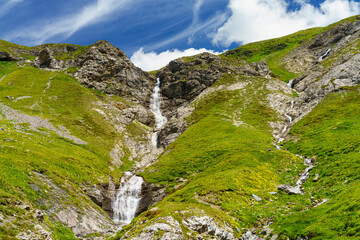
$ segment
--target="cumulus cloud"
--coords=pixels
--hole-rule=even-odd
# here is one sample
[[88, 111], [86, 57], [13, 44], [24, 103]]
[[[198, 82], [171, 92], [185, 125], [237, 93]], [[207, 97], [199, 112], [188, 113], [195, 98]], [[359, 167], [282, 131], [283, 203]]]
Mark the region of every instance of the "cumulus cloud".
[[23, 1], [24, 0], [9, 0], [5, 2], [0, 8], [0, 17], [4, 15], [12, 8], [19, 3]]
[[[5, 37], [11, 41], [21, 39], [25, 39], [29, 42], [36, 44], [42, 44], [48, 39], [55, 36], [60, 35], [62, 36], [62, 39], [66, 39], [76, 32], [82, 28], [105, 20], [110, 17], [113, 12], [124, 9], [130, 5], [134, 1], [128, 0], [97, 0], [95, 3], [87, 5], [83, 9], [76, 13], [68, 16], [63, 16], [59, 18], [54, 19], [43, 22], [37, 26], [29, 27], [22, 29], [17, 29], [12, 33]], [[10, 0], [14, 2], [21, 0]]]
[[192, 48], [184, 50], [178, 50], [178, 49], [163, 51], [165, 52], [157, 53], [152, 51], [147, 53], [144, 52], [143, 48], [141, 48], [133, 54], [131, 58], [131, 61], [137, 66], [146, 71], [150, 71], [159, 69], [165, 66], [172, 60], [182, 57], [186, 56], [190, 56], [198, 54], [205, 52], [209, 52], [213, 54], [221, 54], [218, 52], [213, 52], [215, 51], [204, 49], [206, 48], [196, 49]]
[[319, 26], [324, 26], [350, 16], [355, 15], [360, 13], [360, 2], [352, 0], [327, 0], [321, 3], [318, 8], [312, 5], [306, 0], [295, 0], [300, 6], [297, 10], [288, 11], [286, 0], [230, 0], [229, 7], [232, 12], [232, 16], [217, 30], [212, 39], [213, 43], [217, 45], [228, 46], [232, 43], [245, 43], [282, 36], [304, 29]]

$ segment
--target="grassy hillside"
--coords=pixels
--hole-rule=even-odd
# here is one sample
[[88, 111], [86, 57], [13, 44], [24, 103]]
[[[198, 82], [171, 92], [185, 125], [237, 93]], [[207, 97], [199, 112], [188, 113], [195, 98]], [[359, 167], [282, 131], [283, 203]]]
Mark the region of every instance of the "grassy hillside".
[[[137, 218], [146, 224], [131, 230], [134, 235], [151, 224], [153, 220], [159, 217], [171, 215], [180, 222], [185, 217], [178, 213], [187, 209], [189, 215], [197, 213], [200, 209], [221, 223], [225, 221], [231, 224], [232, 228], [244, 229], [252, 226], [258, 222], [264, 222], [273, 216], [287, 213], [291, 210], [283, 207], [289, 201], [294, 201], [297, 208], [301, 209], [310, 203], [305, 197], [295, 197], [286, 195], [276, 196], [269, 193], [276, 191], [276, 186], [293, 180], [298, 172], [304, 169], [303, 160], [286, 151], [279, 151], [272, 145], [273, 139], [268, 122], [276, 120], [276, 114], [267, 106], [266, 95], [270, 93], [265, 86], [269, 80], [261, 78], [249, 78], [243, 77], [238, 81], [250, 83], [244, 89], [216, 91], [208, 95], [196, 104], [196, 109], [188, 119], [193, 125], [173, 143], [166, 150], [156, 163], [148, 168], [141, 174], [148, 182], [166, 185], [169, 196], [156, 206], [160, 209], [156, 216], [145, 213]], [[127, 227], [121, 233], [126, 232], [134, 226], [139, 226], [136, 220], [134, 224]], [[263, 201], [257, 202], [251, 194], [259, 196]], [[235, 76], [231, 76], [232, 82], [236, 82]]]
[[359, 16], [354, 16], [325, 27], [321, 27], [304, 30], [279, 38], [250, 43], [231, 50], [222, 55], [233, 58], [246, 60], [248, 62], [252, 62], [265, 61], [268, 65], [273, 74], [273, 76], [278, 78], [283, 81], [287, 82], [291, 79], [300, 76], [303, 72], [294, 72], [286, 67], [283, 58], [296, 48], [309, 43], [313, 39], [320, 34], [335, 28], [341, 24], [352, 22], [354, 22], [359, 19]]
[[[330, 94], [305, 117], [293, 125], [282, 150], [276, 149], [271, 125], [288, 121], [284, 114], [280, 114], [272, 107], [287, 108], [302, 92], [292, 94], [284, 83], [304, 72], [291, 70], [284, 59], [291, 59], [294, 53], [303, 52], [316, 37], [335, 28], [340, 24], [356, 21], [356, 16], [324, 28], [315, 28], [301, 31], [285, 37], [247, 44], [223, 54], [222, 59], [232, 67], [248, 67], [252, 73], [245, 71], [243, 76], [227, 70], [208, 91], [189, 105], [193, 112], [185, 119], [190, 127], [164, 150], [155, 163], [147, 167], [139, 174], [154, 188], [165, 188], [167, 196], [150, 209], [144, 212], [111, 239], [129, 238], [137, 236], [156, 223], [166, 223], [166, 217], [171, 217], [177, 221], [185, 239], [197, 239], [199, 233], [185, 226], [184, 220], [192, 216], [209, 216], [218, 224], [238, 238], [250, 229], [260, 237], [264, 237], [263, 227], [269, 224], [273, 231], [268, 237], [278, 234], [278, 239], [297, 239], [304, 236], [313, 239], [360, 239], [360, 181], [359, 177], [360, 161], [360, 87], [344, 87]], [[149, 139], [151, 128], [136, 121], [119, 126], [123, 110], [135, 105], [124, 99], [86, 88], [78, 83], [76, 79], [66, 74], [76, 72], [77, 68], [72, 67], [65, 70], [42, 70], [32, 67], [29, 62], [0, 62], [0, 239], [15, 239], [20, 232], [34, 230], [39, 222], [51, 232], [54, 239], [76, 239], [72, 230], [60, 222], [57, 212], [63, 206], [74, 206], [77, 212], [85, 212], [95, 209], [106, 217], [105, 212], [86, 195], [86, 188], [95, 184], [106, 186], [110, 177], [117, 183], [124, 172], [134, 166], [131, 146]], [[0, 51], [7, 51], [15, 56], [33, 60], [38, 52], [46, 46], [52, 48], [56, 59], [65, 61], [74, 59], [87, 51], [89, 47], [61, 44], [48, 44], [32, 48], [20, 46], [0, 40]], [[309, 53], [314, 68], [324, 74], [346, 55], [346, 59], [360, 52], [360, 40], [356, 40], [340, 48], [320, 63], [316, 63], [317, 56], [322, 51], [321, 47]], [[314, 159], [317, 163], [310, 173], [310, 178], [304, 183], [305, 195], [289, 195], [277, 189], [278, 184], [294, 184], [306, 167], [299, 155]], [[255, 65], [246, 65], [243, 60], [249, 63], [265, 61], [272, 72], [271, 77], [254, 77], [259, 75]], [[120, 147], [122, 166], [115, 165], [109, 153], [116, 147]], [[195, 71], [212, 71], [210, 63], [191, 68]], [[40, 221], [34, 214], [39, 209], [47, 213]], [[185, 63], [197, 61], [197, 56], [184, 58]], [[165, 231], [156, 232], [156, 238], [164, 237]], [[131, 109], [126, 117], [135, 118]], [[102, 235], [93, 232], [88, 238]], [[130, 137], [134, 142], [125, 146]], [[203, 234], [204, 239], [212, 238]]]
[[[145, 212], [119, 233], [114, 239], [119, 239], [123, 236], [130, 237], [136, 236], [158, 221], [163, 222], [164, 216], [171, 216], [179, 222], [186, 238], [192, 239], [196, 236], [184, 226], [183, 222], [189, 215], [211, 216], [219, 223], [226, 222], [233, 230], [235, 237], [239, 237], [249, 229], [254, 228], [257, 235], [264, 237], [261, 228], [270, 222], [274, 222], [270, 227], [275, 229], [268, 237], [278, 233], [278, 239], [297, 239], [301, 237], [309, 237], [313, 239], [358, 239], [360, 230], [358, 221], [359, 217], [359, 143], [359, 87], [345, 88], [340, 91], [329, 95], [307, 116], [292, 127], [290, 134], [292, 140], [284, 143], [284, 150], [277, 150], [273, 145], [275, 140], [268, 122], [277, 122], [279, 117], [270, 107], [266, 95], [276, 93], [265, 86], [271, 81], [264, 78], [252, 78], [227, 74], [213, 86], [213, 91], [193, 103], [194, 110], [187, 120], [192, 125], [174, 142], [167, 147], [156, 163], [149, 167], [141, 174], [149, 183], [165, 185], [168, 196], [156, 206], [156, 211]], [[336, 28], [339, 24], [352, 22], [359, 18], [355, 16], [324, 28], [307, 29], [281, 38], [247, 44], [223, 54], [224, 59], [244, 60], [248, 62], [264, 61], [269, 65], [272, 76], [286, 82], [299, 75], [303, 72], [291, 72], [286, 66], [284, 59], [295, 51], [305, 48], [320, 34]], [[317, 163], [304, 186], [305, 195], [289, 195], [276, 189], [279, 184], [294, 184], [306, 166], [298, 155], [316, 159]], [[359, 53], [358, 39], [350, 44], [344, 46], [318, 65], [329, 67], [350, 51], [352, 55]], [[248, 83], [244, 88], [236, 90], [226, 89], [226, 85]], [[196, 57], [186, 57], [184, 61], [196, 61]], [[262, 199], [257, 202], [253, 194]], [[158, 237], [164, 236], [164, 232], [159, 232]], [[292, 94], [294, 99], [299, 94]]]
[[316, 156], [317, 164], [311, 174], [312, 179], [317, 173], [320, 179], [316, 182], [308, 181], [305, 186], [307, 191], [316, 199], [330, 199], [327, 203], [313, 209], [296, 213], [282, 218], [277, 223], [277, 228], [286, 236], [309, 236], [313, 239], [360, 239], [360, 177], [359, 173], [360, 163], [360, 87], [353, 87], [329, 95], [308, 115], [292, 128], [290, 133], [294, 140], [286, 143], [285, 147], [292, 152], [306, 156]]
[[[123, 171], [130, 168], [133, 163], [128, 160], [129, 152], [124, 148], [125, 154], [121, 168], [112, 167], [110, 153], [116, 142], [123, 142], [122, 137], [115, 128], [112, 122], [105, 118], [96, 109], [106, 112], [110, 111], [101, 104], [130, 104], [117, 96], [109, 96], [84, 87], [77, 83], [77, 80], [61, 72], [43, 71], [30, 66], [18, 67], [16, 62], [0, 62], [0, 106], [2, 114], [0, 118], [0, 159], [0, 213], [5, 217], [17, 216], [12, 221], [0, 223], [0, 238], [7, 236], [15, 236], [20, 230], [31, 229], [36, 222], [34, 218], [16, 205], [16, 202], [20, 201], [31, 206], [31, 208], [45, 208], [41, 199], [54, 198], [50, 194], [48, 185], [41, 182], [35, 173], [41, 173], [48, 177], [58, 186], [62, 186], [70, 197], [62, 199], [66, 205], [82, 206], [86, 203], [96, 207], [88, 198], [80, 197], [79, 192], [84, 184], [107, 183], [110, 175], [115, 181], [119, 181]], [[31, 120], [31, 117], [37, 117], [45, 120], [56, 128], [68, 133], [72, 136], [85, 142], [76, 143], [65, 134], [63, 137], [45, 127], [34, 128], [39, 120]], [[51, 225], [54, 232], [62, 230], [59, 224]], [[19, 228], [24, 222], [24, 216], [29, 219], [25, 221], [27, 224]], [[9, 117], [14, 117], [11, 121], [5, 119]]]

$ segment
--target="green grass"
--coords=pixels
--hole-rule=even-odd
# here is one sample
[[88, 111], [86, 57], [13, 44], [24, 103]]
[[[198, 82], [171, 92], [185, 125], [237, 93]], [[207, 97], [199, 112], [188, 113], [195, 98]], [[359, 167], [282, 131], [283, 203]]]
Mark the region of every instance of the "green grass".
[[[71, 44], [44, 44], [39, 46], [33, 47], [40, 50], [41, 50], [46, 47], [49, 47], [53, 52], [53, 57], [58, 60], [68, 61], [74, 59], [87, 52], [91, 46], [83, 46]], [[66, 49], [67, 47], [71, 47], [75, 50], [73, 51], [67, 51]]]
[[[89, 144], [76, 144], [72, 141], [61, 137], [49, 130], [43, 128], [36, 131], [31, 130], [29, 123], [15, 124], [0, 116], [0, 126], [5, 130], [0, 130], [0, 212], [5, 216], [17, 216], [9, 225], [0, 229], [0, 236], [8, 237], [16, 235], [22, 229], [31, 228], [32, 220], [25, 220], [25, 214], [18, 214], [19, 209], [13, 203], [20, 200], [36, 208], [44, 208], [38, 200], [50, 198], [48, 186], [40, 181], [34, 173], [35, 171], [44, 174], [56, 184], [64, 189], [68, 196], [62, 199], [63, 203], [77, 206], [81, 208], [86, 204], [93, 204], [90, 199], [79, 197], [79, 191], [84, 184], [107, 183], [109, 175], [116, 181], [120, 180], [122, 172], [131, 168], [134, 162], [127, 160], [131, 152], [124, 146], [125, 157], [121, 160], [124, 164], [119, 168], [110, 169], [111, 163], [110, 152], [116, 142], [123, 142], [123, 137], [115, 128], [111, 122], [94, 109], [99, 109], [107, 113], [117, 114], [108, 109], [102, 107], [101, 104], [111, 104], [125, 106], [129, 103], [117, 96], [109, 96], [94, 90], [85, 88], [79, 84], [77, 80], [61, 72], [43, 71], [30, 66], [19, 68], [14, 62], [0, 62], [0, 78], [4, 77], [0, 84], [0, 103], [26, 114], [33, 116], [39, 116], [50, 121], [56, 127], [64, 126], [73, 135], [83, 140]], [[68, 239], [69, 230], [55, 224], [53, 231], [58, 233], [58, 239]], [[137, 124], [133, 127], [133, 131], [139, 131], [143, 126]], [[40, 190], [35, 190], [31, 184], [36, 184]], [[30, 226], [22, 225], [24, 221], [29, 222]], [[24, 96], [30, 97], [25, 99], [16, 99]], [[5, 98], [10, 95], [13, 99]]]
[[306, 189], [317, 199], [329, 198], [329, 202], [313, 209], [297, 213], [283, 218], [276, 222], [277, 228], [283, 236], [287, 236], [294, 240], [297, 236], [308, 236], [314, 239], [360, 239], [360, 200], [360, 179], [359, 175], [360, 163], [360, 87], [353, 87], [338, 93], [329, 94], [313, 111], [293, 127], [290, 133], [297, 140], [288, 142], [284, 145], [291, 151], [306, 156], [316, 156], [318, 164], [311, 173], [312, 178], [316, 173], [320, 175], [319, 182], [314, 182], [308, 181], [305, 185]]
[[270, 69], [275, 76], [284, 81], [287, 82], [291, 79], [299, 75], [299, 73], [295, 73], [291, 72], [284, 67], [284, 63], [281, 62], [281, 58], [288, 54], [293, 50], [302, 44], [316, 36], [326, 30], [323, 28], [314, 28], [305, 30], [283, 37], [274, 39], [251, 43], [241, 46], [230, 51], [224, 54], [227, 56], [233, 58], [239, 58], [247, 61], [248, 62], [257, 62], [263, 60], [268, 64]]
[[[281, 206], [290, 200], [304, 206], [309, 202], [304, 198], [295, 199], [286, 195], [276, 198], [268, 193], [275, 190], [278, 184], [291, 181], [303, 167], [301, 159], [292, 154], [285, 151], [276, 151], [272, 143], [273, 139], [267, 122], [275, 120], [273, 111], [266, 104], [265, 96], [268, 92], [264, 86], [267, 80], [260, 78], [250, 78], [251, 83], [244, 90], [214, 92], [205, 97], [198, 103], [194, 113], [187, 119], [194, 124], [164, 151], [165, 152], [155, 164], [149, 167], [141, 174], [148, 182], [166, 185], [169, 196], [161, 202], [158, 206], [165, 211], [169, 206], [175, 206], [185, 204], [192, 204], [201, 209], [208, 209], [220, 208], [223, 214], [209, 214], [224, 220], [227, 214], [237, 220], [232, 222], [232, 227], [250, 227], [261, 219], [270, 217]], [[255, 194], [264, 199], [261, 203], [252, 201], [251, 194]], [[244, 124], [237, 127], [233, 124], [233, 117], [241, 120]], [[180, 178], [187, 179], [187, 182], [181, 182]]]
[[[39, 46], [31, 47], [24, 46], [5, 41], [0, 39], [0, 51], [10, 52], [14, 57], [20, 57], [31, 60], [35, 59], [34, 53], [31, 53], [30, 50], [36, 50], [40, 51], [46, 47], [52, 48], [54, 58], [58, 60], [68, 61], [74, 59], [87, 52], [91, 46], [82, 46], [71, 44], [44, 44]], [[74, 51], [67, 51], [65, 48], [70, 47], [74, 48]]]
[[292, 72], [287, 69], [282, 58], [298, 47], [306, 43], [315, 37], [319, 34], [329, 30], [337, 26], [342, 23], [354, 22], [359, 19], [359, 16], [354, 16], [333, 24], [326, 27], [318, 28], [313, 28], [301, 31], [279, 38], [256, 42], [247, 44], [234, 49], [227, 52], [222, 55], [232, 58], [236, 58], [245, 60], [248, 62], [257, 62], [262, 60], [267, 63], [274, 76], [283, 81], [288, 82], [289, 80], [299, 76], [302, 73], [296, 72]]

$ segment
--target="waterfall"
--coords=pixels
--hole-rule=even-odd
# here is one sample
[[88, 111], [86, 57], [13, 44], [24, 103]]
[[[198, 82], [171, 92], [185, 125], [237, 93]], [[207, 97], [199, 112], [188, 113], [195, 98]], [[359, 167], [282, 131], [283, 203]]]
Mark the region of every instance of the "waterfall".
[[129, 224], [134, 217], [139, 203], [141, 199], [141, 190], [143, 181], [142, 177], [140, 177], [133, 175], [129, 172], [125, 172], [125, 174], [122, 178], [118, 191], [115, 198], [112, 201], [113, 216], [113, 220], [116, 224], [121, 223]]
[[329, 48], [323, 55], [319, 57], [318, 62], [320, 62], [329, 55], [329, 54], [331, 50], [331, 48]]
[[293, 79], [289, 80], [289, 81], [287, 85], [291, 88], [293, 87], [293, 83], [294, 79]]
[[[160, 80], [161, 79], [157, 78], [157, 82], [153, 91], [152, 98], [150, 106], [150, 108], [155, 117], [156, 128], [158, 129], [160, 128], [166, 123], [167, 119], [162, 115], [160, 107], [161, 103], [160, 94]], [[158, 136], [158, 132], [154, 132], [154, 133], [152, 137], [152, 142], [155, 147], [157, 146]]]

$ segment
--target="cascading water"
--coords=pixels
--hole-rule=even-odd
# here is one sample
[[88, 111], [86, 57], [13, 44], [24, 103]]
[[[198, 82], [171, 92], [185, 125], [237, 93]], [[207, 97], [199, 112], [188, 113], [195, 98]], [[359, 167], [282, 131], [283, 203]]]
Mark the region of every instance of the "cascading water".
[[[160, 107], [161, 103], [160, 94], [160, 80], [161, 79], [157, 78], [157, 82], [153, 91], [151, 103], [150, 107], [152, 112], [155, 116], [156, 129], [158, 129], [160, 128], [166, 123], [167, 119], [162, 115]], [[158, 132], [154, 132], [153, 136], [152, 137], [152, 142], [155, 147], [157, 147], [158, 137]]]
[[324, 61], [322, 60], [327, 57], [329, 54], [331, 50], [331, 48], [327, 50], [323, 55], [319, 57], [318, 62]]
[[125, 172], [125, 174], [122, 178], [118, 191], [115, 198], [112, 201], [113, 217], [113, 221], [118, 224], [121, 223], [125, 224], [129, 224], [135, 216], [136, 211], [139, 203], [141, 199], [141, 192], [143, 180], [142, 178], [131, 174], [130, 172]]
[[291, 88], [293, 87], [293, 83], [294, 79], [293, 79], [289, 80], [289, 81], [287, 85]]

